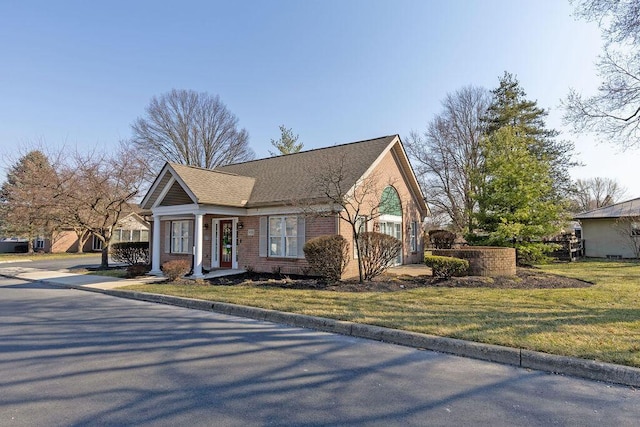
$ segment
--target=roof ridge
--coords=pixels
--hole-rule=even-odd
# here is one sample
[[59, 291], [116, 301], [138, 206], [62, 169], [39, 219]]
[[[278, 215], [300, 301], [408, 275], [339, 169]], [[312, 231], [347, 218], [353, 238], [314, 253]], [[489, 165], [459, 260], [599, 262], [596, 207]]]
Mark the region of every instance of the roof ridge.
[[[201, 167], [197, 166], [181, 164], [180, 163], [168, 162], [172, 167], [175, 166], [184, 167], [188, 168], [202, 171], [207, 172], [212, 172], [229, 175], [234, 176], [242, 176], [237, 174], [220, 170], [215, 168], [211, 169]], [[224, 167], [222, 166], [217, 166], [220, 167]]]
[[257, 159], [250, 160], [242, 162], [228, 164], [221, 166], [216, 167], [221, 168], [228, 166], [232, 166], [245, 164], [273, 159], [302, 154], [320, 151], [325, 150], [357, 144], [380, 140], [387, 138], [394, 137], [399, 137], [399, 134], [392, 134], [379, 137], [345, 143], [337, 144], [330, 146], [320, 147], [294, 153], [283, 154], [274, 156]]

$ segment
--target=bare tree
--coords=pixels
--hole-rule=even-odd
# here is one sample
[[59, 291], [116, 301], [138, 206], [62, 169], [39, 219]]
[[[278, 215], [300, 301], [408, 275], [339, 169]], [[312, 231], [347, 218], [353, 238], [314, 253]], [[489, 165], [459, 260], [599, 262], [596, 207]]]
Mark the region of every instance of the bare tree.
[[619, 184], [615, 179], [599, 177], [584, 179], [578, 179], [575, 184], [575, 190], [572, 199], [575, 211], [580, 212], [584, 212], [614, 204], [618, 202], [626, 196], [626, 189]]
[[364, 178], [360, 177], [354, 180], [348, 178], [347, 168], [344, 157], [336, 161], [321, 165], [314, 171], [309, 171], [312, 175], [312, 186], [309, 190], [310, 194], [320, 194], [321, 201], [328, 202], [331, 208], [327, 210], [323, 205], [316, 205], [318, 200], [305, 203], [295, 200], [293, 204], [302, 208], [306, 215], [313, 216], [333, 216], [337, 215], [340, 220], [348, 224], [352, 233], [357, 257], [360, 284], [365, 281], [365, 272], [363, 266], [363, 242], [360, 238], [361, 234], [367, 231], [367, 223], [381, 216], [380, 206], [391, 202], [385, 199], [384, 187], [394, 184], [389, 182], [382, 186], [379, 177], [376, 173], [372, 173]]
[[93, 153], [87, 154], [76, 153], [73, 159], [64, 172], [67, 200], [67, 212], [71, 211], [76, 214], [71, 217], [76, 228], [86, 230], [102, 242], [102, 253], [101, 268], [108, 268], [109, 245], [113, 236], [113, 230], [123, 216], [131, 212], [131, 204], [138, 195], [146, 174], [146, 166], [136, 153], [134, 148], [128, 148], [121, 144], [120, 150], [110, 155]]
[[627, 216], [625, 217], [621, 217], [616, 220], [615, 227], [617, 233], [626, 243], [628, 247], [632, 250], [636, 259], [640, 259], [640, 216]]
[[433, 206], [434, 215], [445, 213], [450, 219], [455, 232], [471, 231], [473, 229], [472, 214], [477, 205], [476, 199], [478, 176], [481, 170], [482, 158], [479, 146], [483, 133], [483, 123], [481, 119], [485, 116], [491, 100], [489, 92], [481, 87], [466, 86], [452, 94], [448, 94], [442, 103], [443, 111], [431, 121], [422, 135], [412, 132], [405, 146], [409, 155], [415, 160], [416, 170], [429, 204]]
[[248, 132], [244, 129], [238, 129], [238, 119], [227, 108], [217, 95], [213, 96], [205, 92], [200, 93], [189, 90], [173, 90], [158, 97], [153, 97], [146, 110], [146, 117], [138, 118], [132, 125], [133, 137], [132, 142], [136, 148], [147, 155], [156, 170], [162, 162], [167, 161], [210, 169], [219, 166], [253, 159], [255, 155], [248, 144]]
[[576, 15], [588, 21], [596, 21], [602, 30], [602, 34], [605, 44], [603, 53], [596, 64], [602, 81], [596, 95], [584, 97], [573, 88], [564, 102], [566, 109], [564, 120], [578, 132], [593, 132], [606, 142], [613, 142], [624, 148], [640, 146], [640, 5], [637, 0], [574, 0]]

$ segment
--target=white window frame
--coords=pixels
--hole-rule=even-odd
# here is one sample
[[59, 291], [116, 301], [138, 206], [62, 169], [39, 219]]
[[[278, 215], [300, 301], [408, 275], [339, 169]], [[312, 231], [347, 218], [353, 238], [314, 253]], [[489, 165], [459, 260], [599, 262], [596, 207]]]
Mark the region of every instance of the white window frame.
[[188, 254], [191, 252], [189, 246], [190, 220], [179, 220], [177, 221], [171, 221], [171, 233], [170, 237], [171, 247], [171, 253], [180, 254]]
[[35, 240], [34, 245], [34, 249], [44, 249], [45, 245], [45, 241], [44, 238], [40, 237], [37, 237]]
[[[268, 234], [267, 238], [268, 244], [268, 257], [285, 258], [298, 258], [298, 216], [269, 216], [267, 226]], [[280, 235], [274, 237], [271, 233], [272, 227], [272, 221], [281, 221]], [[273, 239], [277, 239], [281, 242], [280, 246], [282, 249], [282, 253], [276, 253], [272, 250], [273, 248], [272, 243]], [[294, 221], [293, 234], [291, 235], [287, 235], [287, 227], [286, 225], [288, 219]], [[291, 248], [287, 239], [294, 239], [296, 242], [296, 247], [294, 253], [291, 253]]]
[[418, 232], [417, 222], [413, 220], [410, 224], [411, 229], [410, 230], [410, 246], [411, 252], [415, 253], [418, 252], [418, 235], [417, 230]]
[[93, 237], [92, 246], [92, 250], [95, 251], [102, 251], [103, 247], [103, 242], [99, 238], [94, 235]]

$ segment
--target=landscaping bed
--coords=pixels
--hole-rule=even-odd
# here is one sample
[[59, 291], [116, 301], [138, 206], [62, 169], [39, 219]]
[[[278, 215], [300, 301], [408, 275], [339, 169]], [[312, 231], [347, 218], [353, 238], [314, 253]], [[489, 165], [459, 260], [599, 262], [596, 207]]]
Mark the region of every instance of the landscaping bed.
[[539, 269], [533, 268], [517, 268], [517, 276], [485, 277], [476, 276], [454, 277], [447, 279], [436, 279], [429, 275], [418, 276], [385, 274], [373, 280], [361, 284], [356, 278], [332, 283], [328, 283], [321, 279], [312, 277], [250, 272], [207, 280], [207, 284], [224, 286], [239, 285], [262, 287], [273, 287], [289, 289], [312, 290], [324, 290], [340, 292], [392, 292], [427, 287], [477, 288], [481, 287], [511, 289], [544, 289], [577, 288], [590, 287], [592, 283], [577, 279], [546, 273]]

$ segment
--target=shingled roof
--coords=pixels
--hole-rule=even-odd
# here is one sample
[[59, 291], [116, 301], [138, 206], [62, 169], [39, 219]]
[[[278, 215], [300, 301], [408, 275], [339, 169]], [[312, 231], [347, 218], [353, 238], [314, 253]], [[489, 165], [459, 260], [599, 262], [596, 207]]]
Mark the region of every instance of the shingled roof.
[[[170, 163], [167, 163], [143, 200], [142, 207], [149, 210], [157, 199], [162, 196], [162, 189], [167, 186], [172, 176], [184, 189], [181, 196], [184, 203], [188, 203], [188, 198], [194, 203], [241, 207], [245, 208], [284, 205], [294, 201], [323, 200], [323, 195], [313, 181], [318, 174], [330, 166], [344, 165], [341, 171], [343, 183], [355, 183], [366, 174], [388, 150], [394, 149], [406, 174], [413, 175], [413, 171], [400, 144], [393, 144], [400, 139], [396, 134], [378, 138], [350, 143], [224, 166], [212, 170]], [[162, 205], [176, 204], [180, 196], [177, 190], [172, 193], [176, 198], [173, 203], [163, 200]], [[424, 204], [419, 188], [415, 182], [413, 190], [420, 199], [419, 204]], [[421, 211], [427, 209], [425, 204]]]
[[323, 197], [317, 186], [312, 183], [315, 175], [324, 168], [341, 163], [345, 165], [341, 172], [344, 173], [343, 182], [355, 183], [371, 166], [387, 148], [397, 135], [392, 135], [379, 138], [296, 153], [219, 167], [213, 170], [255, 178], [256, 181], [247, 207], [253, 207], [285, 203], [295, 200], [309, 200]]
[[249, 199], [255, 183], [255, 178], [211, 170], [193, 167], [172, 163], [171, 166], [196, 198], [194, 202], [202, 204], [213, 204], [225, 206], [230, 206], [241, 207], [246, 205]]
[[600, 208], [579, 214], [573, 218], [579, 220], [586, 219], [593, 219], [616, 218], [640, 216], [640, 198], [634, 199], [618, 203], [613, 205]]

